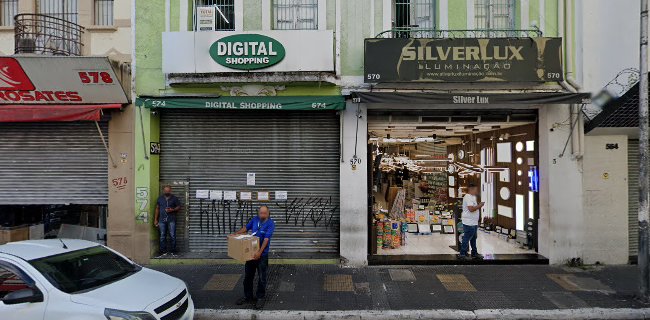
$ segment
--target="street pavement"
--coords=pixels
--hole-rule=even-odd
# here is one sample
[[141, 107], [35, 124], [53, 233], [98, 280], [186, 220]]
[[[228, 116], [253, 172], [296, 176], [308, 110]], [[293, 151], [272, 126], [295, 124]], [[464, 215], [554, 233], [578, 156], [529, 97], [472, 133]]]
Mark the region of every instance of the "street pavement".
[[[634, 295], [637, 288], [637, 266], [621, 266], [572, 268], [556, 266], [391, 266], [352, 268], [335, 265], [270, 265], [266, 310], [335, 311], [367, 310], [372, 311], [405, 310], [440, 310], [445, 309], [471, 311], [489, 309], [566, 310], [589, 308], [621, 308], [644, 309], [650, 307], [635, 299]], [[232, 311], [227, 309], [243, 309], [233, 302], [242, 296], [243, 265], [178, 265], [154, 265], [153, 268], [184, 280], [188, 285], [197, 309]]]

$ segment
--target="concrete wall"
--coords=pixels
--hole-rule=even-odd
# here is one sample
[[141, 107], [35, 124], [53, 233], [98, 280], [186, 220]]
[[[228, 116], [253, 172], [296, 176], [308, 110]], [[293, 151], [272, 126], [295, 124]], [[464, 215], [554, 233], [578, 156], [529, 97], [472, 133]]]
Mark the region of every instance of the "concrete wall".
[[[585, 136], [585, 156], [583, 166], [584, 170], [583, 181], [585, 190], [584, 197], [584, 245], [583, 258], [585, 263], [592, 264], [598, 262], [609, 264], [625, 264], [628, 260], [628, 192], [627, 177], [628, 173], [627, 158], [627, 136]], [[607, 149], [607, 144], [618, 144], [618, 149]]]
[[539, 252], [550, 259], [550, 263], [557, 264], [562, 263], [571, 258], [582, 257], [584, 224], [585, 220], [582, 195], [582, 162], [572, 157], [570, 143], [562, 157], [563, 150], [570, 133], [570, 126], [568, 122], [570, 108], [566, 105], [546, 105], [539, 108], [539, 134], [540, 188], [539, 199], [540, 203], [539, 222]]
[[[340, 205], [341, 209], [340, 226], [340, 255], [347, 260], [347, 264], [356, 266], [367, 264], [368, 240], [368, 220], [367, 163], [368, 159], [367, 150], [367, 108], [363, 105], [348, 102], [346, 109], [341, 113], [342, 125], [342, 156], [340, 172]], [[360, 160], [354, 169], [351, 162], [355, 152], [355, 140], [357, 140], [356, 155]], [[357, 134], [357, 111], [361, 117], [358, 120], [358, 137]]]

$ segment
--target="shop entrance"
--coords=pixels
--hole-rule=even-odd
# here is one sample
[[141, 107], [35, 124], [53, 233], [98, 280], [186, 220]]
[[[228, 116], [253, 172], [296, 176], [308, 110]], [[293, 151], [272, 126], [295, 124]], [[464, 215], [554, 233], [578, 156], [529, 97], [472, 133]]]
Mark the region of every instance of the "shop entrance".
[[549, 263], [537, 253], [538, 184], [537, 110], [440, 110], [412, 111], [368, 110], [369, 181], [369, 195], [372, 206], [369, 210], [369, 260], [370, 264], [395, 263], [458, 263], [457, 256], [463, 231], [461, 219], [463, 198], [470, 184], [478, 186], [480, 191], [479, 202], [486, 203], [480, 211], [477, 243], [479, 252], [484, 255], [485, 260], [470, 260], [469, 263], [515, 263], [519, 261], [529, 263]]

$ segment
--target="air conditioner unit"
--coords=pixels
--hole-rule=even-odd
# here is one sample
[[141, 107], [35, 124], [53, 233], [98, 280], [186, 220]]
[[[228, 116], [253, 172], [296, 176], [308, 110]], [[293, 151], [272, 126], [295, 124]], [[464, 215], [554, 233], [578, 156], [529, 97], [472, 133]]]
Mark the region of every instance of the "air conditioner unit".
[[18, 53], [35, 53], [36, 49], [36, 40], [32, 38], [22, 38], [17, 40], [16, 49], [15, 51]]

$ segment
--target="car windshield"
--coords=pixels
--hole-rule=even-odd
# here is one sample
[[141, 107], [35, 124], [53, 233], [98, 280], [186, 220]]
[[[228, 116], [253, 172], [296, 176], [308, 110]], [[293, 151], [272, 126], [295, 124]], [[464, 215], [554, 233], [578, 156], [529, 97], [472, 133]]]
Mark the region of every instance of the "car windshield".
[[68, 293], [73, 293], [92, 290], [99, 287], [124, 278], [139, 271], [141, 267], [131, 263], [113, 252], [101, 246], [98, 246], [89, 248], [37, 259], [28, 261], [40, 272], [56, 287], [62, 291]]

